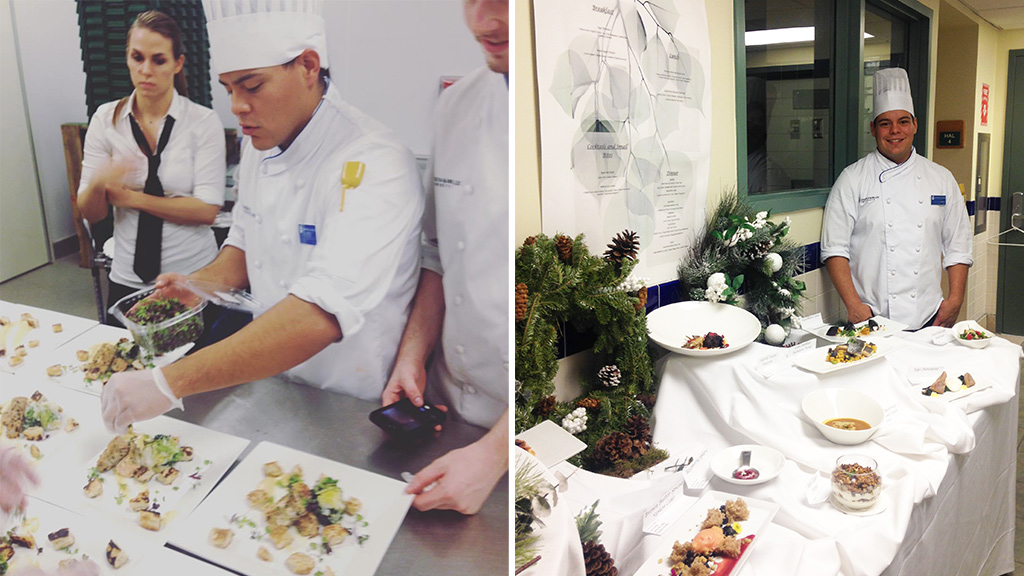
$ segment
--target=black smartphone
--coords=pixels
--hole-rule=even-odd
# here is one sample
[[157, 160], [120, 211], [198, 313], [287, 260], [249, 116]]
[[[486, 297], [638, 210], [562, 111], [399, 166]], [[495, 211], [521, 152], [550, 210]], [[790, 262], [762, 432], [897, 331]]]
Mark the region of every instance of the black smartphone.
[[370, 413], [369, 420], [390, 434], [399, 437], [410, 437], [433, 432], [434, 427], [445, 422], [446, 416], [444, 411], [432, 405], [426, 403], [421, 407], [417, 407], [406, 397], [397, 402], [377, 409]]

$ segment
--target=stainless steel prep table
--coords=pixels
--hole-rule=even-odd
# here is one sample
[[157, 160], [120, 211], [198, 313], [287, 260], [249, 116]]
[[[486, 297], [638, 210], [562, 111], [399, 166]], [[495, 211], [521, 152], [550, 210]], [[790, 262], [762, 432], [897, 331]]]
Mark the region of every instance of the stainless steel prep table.
[[[368, 420], [368, 414], [379, 404], [275, 378], [271, 378], [244, 385], [194, 396], [185, 400], [185, 412], [172, 411], [171, 416], [215, 430], [249, 439], [253, 442], [239, 458], [243, 458], [260, 441], [269, 441], [397, 479], [403, 471], [414, 473], [448, 451], [471, 443], [486, 433], [484, 429], [458, 422], [448, 422], [440, 435], [414, 447], [396, 443]], [[407, 575], [430, 576], [507, 574], [509, 554], [508, 477], [506, 473], [477, 515], [466, 516], [450, 511], [420, 512], [411, 508], [377, 571], [378, 575]]]

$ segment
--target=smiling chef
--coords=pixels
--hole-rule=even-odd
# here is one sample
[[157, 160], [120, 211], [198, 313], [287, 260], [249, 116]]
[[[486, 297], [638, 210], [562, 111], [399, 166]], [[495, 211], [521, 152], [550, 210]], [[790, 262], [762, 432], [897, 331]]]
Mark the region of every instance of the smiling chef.
[[[958, 184], [948, 170], [919, 155], [913, 147], [913, 138], [918, 129], [907, 73], [901, 68], [881, 69], [874, 74], [873, 119], [870, 128], [877, 144], [876, 150], [841, 172], [829, 195], [822, 224], [821, 257], [836, 288], [847, 309], [849, 321], [856, 323], [878, 315], [907, 324], [912, 329], [933, 325], [950, 327], [955, 323], [964, 298], [968, 268], [973, 264], [971, 226]], [[949, 277], [949, 294], [944, 300], [940, 282], [944, 266]]]
[[[329, 78], [322, 2], [286, 1], [263, 3], [204, 0], [212, 61], [245, 137], [238, 173], [238, 197], [229, 236], [215, 261], [188, 277], [252, 291], [254, 298], [270, 308], [237, 333], [161, 369], [121, 373], [111, 378], [102, 393], [103, 418], [108, 428], [120, 432], [133, 422], [154, 417], [182, 404], [184, 396], [258, 380], [284, 372], [292, 380], [366, 399], [379, 398], [390, 373], [418, 280], [420, 223], [424, 203], [414, 156], [382, 125], [345, 103]], [[158, 288], [183, 277], [167, 273], [156, 280]]]

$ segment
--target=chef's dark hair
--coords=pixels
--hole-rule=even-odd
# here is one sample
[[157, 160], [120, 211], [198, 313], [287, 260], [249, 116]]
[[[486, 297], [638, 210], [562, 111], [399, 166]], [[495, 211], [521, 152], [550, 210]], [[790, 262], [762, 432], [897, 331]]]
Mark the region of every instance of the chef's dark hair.
[[[129, 28], [126, 37], [126, 53], [129, 48], [132, 34], [136, 29], [145, 29], [156, 33], [171, 41], [172, 47], [172, 55], [175, 61], [185, 52], [180, 28], [174, 19], [162, 12], [155, 10], [151, 10], [139, 14]], [[174, 76], [174, 87], [180, 95], [188, 97], [187, 84], [184, 67]], [[113, 121], [115, 125], [122, 109], [127, 102], [127, 95], [119, 101], [114, 110]]]

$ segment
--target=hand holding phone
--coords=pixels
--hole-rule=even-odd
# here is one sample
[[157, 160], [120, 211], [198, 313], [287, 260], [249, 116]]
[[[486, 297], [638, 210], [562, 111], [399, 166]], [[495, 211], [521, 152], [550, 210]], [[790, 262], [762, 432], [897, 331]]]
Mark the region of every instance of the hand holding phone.
[[405, 438], [433, 433], [435, 426], [445, 423], [446, 415], [444, 411], [432, 405], [426, 403], [420, 407], [415, 406], [408, 398], [403, 398], [397, 402], [374, 410], [369, 416], [369, 420], [393, 436]]

